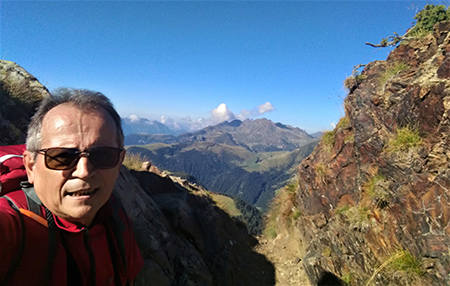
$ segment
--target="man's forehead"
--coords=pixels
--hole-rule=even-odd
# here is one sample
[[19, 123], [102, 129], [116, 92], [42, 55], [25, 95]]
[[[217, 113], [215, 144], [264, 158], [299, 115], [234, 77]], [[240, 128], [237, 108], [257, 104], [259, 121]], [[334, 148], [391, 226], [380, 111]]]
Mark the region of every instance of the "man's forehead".
[[50, 110], [48, 112], [44, 117], [43, 122], [50, 123], [54, 126], [59, 126], [65, 123], [66, 119], [68, 121], [73, 120], [81, 116], [92, 116], [100, 118], [105, 121], [109, 121], [113, 118], [102, 108], [92, 108], [86, 107], [82, 109], [77, 107], [70, 103], [64, 103], [54, 107]]
[[57, 134], [63, 132], [69, 128], [73, 128], [76, 126], [84, 130], [85, 128], [92, 129], [100, 129], [104, 130], [105, 128], [112, 131], [116, 129], [115, 123], [111, 115], [107, 111], [102, 108], [89, 108], [81, 109], [71, 104], [64, 103], [53, 108], [45, 115], [42, 124], [42, 134]]

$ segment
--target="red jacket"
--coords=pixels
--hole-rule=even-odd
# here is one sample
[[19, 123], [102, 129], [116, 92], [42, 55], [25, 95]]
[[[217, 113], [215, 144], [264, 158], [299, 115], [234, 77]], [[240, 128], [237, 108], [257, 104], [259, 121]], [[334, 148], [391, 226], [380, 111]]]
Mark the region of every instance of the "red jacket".
[[[123, 286], [128, 281], [133, 281], [144, 263], [142, 256], [136, 243], [130, 222], [123, 210], [119, 209], [119, 216], [126, 224], [126, 230], [122, 233], [125, 246], [126, 264], [126, 271], [121, 258], [118, 244], [115, 239], [114, 245], [117, 252], [111, 255], [108, 245], [107, 232], [111, 233], [111, 226], [107, 222], [113, 214], [113, 210], [110, 199], [99, 211], [92, 225], [89, 229], [71, 223], [54, 216], [55, 223], [59, 229], [57, 237], [57, 246], [51, 273], [51, 285], [67, 285], [68, 267], [78, 275], [72, 276], [80, 280], [78, 285], [91, 285], [90, 280], [94, 277], [92, 273], [95, 268], [95, 286], [115, 285], [114, 268], [111, 256], [114, 257], [120, 271], [120, 279]], [[49, 235], [47, 227], [41, 224], [35, 219], [23, 215], [26, 231], [26, 236], [23, 254], [17, 269], [13, 273], [9, 285], [41, 285], [45, 274], [48, 253]], [[4, 278], [12, 261], [19, 251], [22, 232], [18, 215], [5, 198], [0, 198], [0, 285]], [[27, 209], [25, 194], [21, 191], [16, 191], [7, 194], [20, 208]], [[45, 211], [41, 206], [41, 216], [45, 218]], [[66, 247], [72, 255], [67, 256]], [[94, 261], [92, 266], [90, 260]]]

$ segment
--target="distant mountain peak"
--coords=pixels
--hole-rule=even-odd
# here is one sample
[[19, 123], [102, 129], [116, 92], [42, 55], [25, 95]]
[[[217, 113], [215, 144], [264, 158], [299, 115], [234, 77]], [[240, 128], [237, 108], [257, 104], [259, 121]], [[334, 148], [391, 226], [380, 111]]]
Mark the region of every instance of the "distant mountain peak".
[[196, 132], [186, 133], [178, 136], [178, 142], [189, 143], [204, 141], [209, 142], [223, 143], [234, 146], [241, 146], [248, 150], [256, 153], [260, 152], [279, 151], [291, 151], [296, 149], [309, 143], [317, 140], [305, 132], [304, 130], [280, 123], [275, 123], [270, 120], [265, 118], [258, 119], [234, 120], [230, 122], [225, 121], [219, 124], [213, 126], [209, 126]]
[[280, 128], [285, 129], [292, 130], [293, 128], [289, 126], [287, 126], [281, 123], [276, 123], [275, 125]]
[[242, 123], [242, 121], [237, 119], [234, 120], [228, 123], [230, 125], [228, 126], [239, 127]]
[[135, 115], [131, 115], [126, 118], [122, 118], [122, 126], [125, 136], [131, 134], [157, 134], [172, 135], [176, 135], [180, 133], [178, 133], [169, 129], [166, 125], [157, 121], [144, 118], [140, 118], [139, 116]]

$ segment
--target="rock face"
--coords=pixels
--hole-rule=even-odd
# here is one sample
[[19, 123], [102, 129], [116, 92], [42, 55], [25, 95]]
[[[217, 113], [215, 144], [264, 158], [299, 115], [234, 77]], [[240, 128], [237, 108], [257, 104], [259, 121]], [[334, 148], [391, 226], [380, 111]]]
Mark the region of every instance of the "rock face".
[[[367, 65], [362, 73], [364, 79], [351, 88], [345, 103], [346, 116], [332, 133], [326, 134], [331, 140], [322, 140], [316, 149], [299, 167], [299, 189], [297, 195], [297, 206], [303, 214], [296, 227], [302, 238], [300, 243], [305, 249], [304, 267], [313, 286], [325, 277], [338, 277], [353, 285], [450, 285], [450, 136], [450, 66], [449, 62], [450, 40], [450, 22], [442, 22], [435, 26], [434, 32], [422, 39], [403, 43], [394, 50], [385, 61], [373, 62]], [[419, 275], [394, 266], [398, 256], [407, 256], [398, 249], [403, 249], [417, 258]], [[421, 141], [415, 145], [400, 141], [400, 131], [417, 131]], [[401, 144], [397, 150], [393, 148], [395, 142]]]
[[10, 61], [0, 60], [0, 145], [11, 145], [25, 142], [27, 128], [29, 121], [35, 110], [39, 101], [43, 98], [50, 95], [48, 91], [35, 77], [31, 75], [18, 65]]
[[268, 262], [264, 256], [254, 252], [253, 247], [258, 241], [248, 234], [246, 227], [238, 224], [214, 204], [204, 191], [190, 191], [175, 183], [168, 177], [163, 177], [151, 172], [130, 172], [123, 166], [116, 185], [115, 192], [121, 199], [134, 226], [135, 234], [145, 259], [145, 266], [138, 278], [135, 285], [228, 285], [232, 286], [261, 285], [274, 285], [275, 281], [273, 265]]

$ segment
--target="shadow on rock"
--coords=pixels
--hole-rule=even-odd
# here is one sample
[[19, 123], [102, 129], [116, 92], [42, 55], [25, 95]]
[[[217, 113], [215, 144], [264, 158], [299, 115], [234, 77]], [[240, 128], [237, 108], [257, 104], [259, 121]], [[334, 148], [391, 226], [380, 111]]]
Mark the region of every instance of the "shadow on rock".
[[245, 227], [239, 224], [225, 212], [217, 207], [207, 194], [202, 191], [189, 191], [178, 184], [174, 184], [170, 177], [163, 177], [150, 172], [130, 172], [123, 166], [115, 191], [122, 201], [133, 223], [138, 242], [146, 262], [145, 266], [138, 277], [135, 285], [156, 285], [160, 286], [169, 285], [218, 285], [222, 286], [275, 285], [275, 270], [273, 265], [262, 255], [252, 250], [258, 241], [249, 234]]

